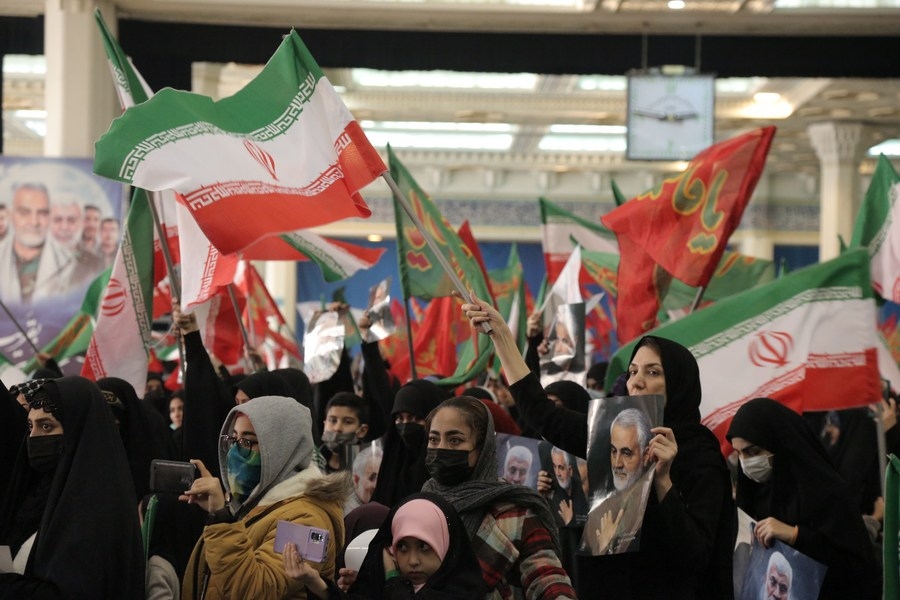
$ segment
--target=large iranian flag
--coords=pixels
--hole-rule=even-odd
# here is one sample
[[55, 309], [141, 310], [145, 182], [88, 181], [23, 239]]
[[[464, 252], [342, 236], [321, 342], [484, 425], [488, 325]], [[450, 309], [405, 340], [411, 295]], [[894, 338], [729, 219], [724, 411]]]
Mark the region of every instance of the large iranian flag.
[[153, 274], [153, 227], [147, 195], [143, 190], [135, 189], [126, 219], [125, 232], [113, 265], [109, 281], [100, 304], [81, 375], [93, 380], [110, 376], [119, 377], [127, 381], [141, 394], [145, 387], [151, 338]]
[[368, 217], [370, 212], [358, 191], [387, 169], [297, 34], [293, 29], [258, 76], [233, 96], [216, 102], [205, 96], [166, 88], [145, 102], [127, 109], [96, 144], [95, 173], [153, 191], [172, 189], [180, 193], [196, 222], [222, 254], [235, 253], [265, 236], [307, 228], [350, 217]]
[[[848, 252], [836, 259], [803, 269], [767, 284], [725, 299], [675, 322], [656, 329], [650, 334], [677, 341], [689, 348], [698, 361], [703, 391], [701, 410], [703, 421], [722, 441], [724, 450], [728, 448], [724, 438], [732, 416], [743, 403], [755, 397], [769, 397], [781, 402], [798, 412], [849, 408], [878, 402], [881, 394], [877, 354], [876, 309], [868, 273], [868, 255], [864, 250]], [[635, 341], [619, 350], [612, 360], [607, 379], [608, 386], [626, 369]]]
[[885, 156], [881, 155], [856, 220], [850, 247], [865, 247], [869, 250], [872, 284], [880, 296], [896, 303], [900, 302], [900, 201], [900, 177], [889, 160]]
[[574, 214], [543, 198], [538, 198], [541, 214], [541, 230], [542, 244], [548, 281], [552, 284], [558, 277], [576, 246], [580, 245], [584, 250], [618, 254], [619, 250], [615, 234], [599, 223], [595, 223]]

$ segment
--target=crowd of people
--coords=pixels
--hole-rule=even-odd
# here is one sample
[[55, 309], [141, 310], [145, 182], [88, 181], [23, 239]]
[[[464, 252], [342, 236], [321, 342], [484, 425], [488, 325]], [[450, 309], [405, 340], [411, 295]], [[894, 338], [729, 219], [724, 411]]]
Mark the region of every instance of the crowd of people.
[[[499, 312], [487, 301], [474, 297], [460, 303], [462, 312], [475, 328], [486, 322], [503, 374], [449, 391], [428, 378], [397, 383], [374, 342], [362, 342], [363, 377], [354, 381], [347, 352], [332, 379], [313, 385], [299, 368], [232, 375], [217, 368], [202, 342], [195, 317], [174, 306], [173, 321], [184, 341], [184, 389], [169, 395], [159, 374], [151, 374], [141, 394], [122, 379], [89, 380], [44, 369], [41, 378], [0, 390], [3, 459], [0, 463], [0, 546], [9, 549], [8, 564], [0, 571], [0, 599], [398, 598], [445, 599], [742, 599], [734, 568], [738, 508], [753, 518], [755, 542], [768, 549], [778, 541], [827, 567], [819, 598], [880, 598], [878, 522], [881, 510], [877, 449], [856, 453], [869, 429], [849, 427], [859, 419], [858, 411], [802, 416], [767, 398], [754, 399], [737, 410], [727, 436], [737, 453], [727, 461], [715, 436], [700, 421], [701, 384], [697, 362], [685, 346], [650, 334], [639, 340], [616, 389], [602, 391], [603, 367], [589, 368], [584, 385], [564, 380], [542, 387], [539, 376], [542, 333], [533, 331], [525, 358]], [[659, 396], [663, 419], [655, 426], [638, 410], [624, 409], [601, 431], [609, 443], [608, 501], [596, 512], [588, 484], [589, 404], [604, 396]], [[766, 566], [772, 597], [783, 597], [795, 576], [784, 554], [776, 552]], [[497, 432], [534, 438], [541, 459], [520, 443], [498, 456]], [[160, 473], [169, 464], [194, 473], [178, 489], [162, 489]], [[883, 412], [889, 450], [897, 443], [896, 402], [888, 399]], [[355, 540], [363, 539], [364, 559], [351, 561]], [[370, 323], [365, 316], [358, 322], [363, 338]]]

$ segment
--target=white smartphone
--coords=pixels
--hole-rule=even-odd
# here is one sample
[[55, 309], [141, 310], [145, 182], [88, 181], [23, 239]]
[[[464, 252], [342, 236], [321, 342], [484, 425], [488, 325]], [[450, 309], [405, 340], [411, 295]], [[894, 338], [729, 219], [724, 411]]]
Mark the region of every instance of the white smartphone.
[[300, 558], [314, 562], [323, 562], [327, 554], [327, 546], [330, 535], [328, 530], [282, 520], [278, 520], [276, 527], [276, 534], [274, 544], [274, 552], [283, 553], [286, 543], [292, 542], [296, 545]]

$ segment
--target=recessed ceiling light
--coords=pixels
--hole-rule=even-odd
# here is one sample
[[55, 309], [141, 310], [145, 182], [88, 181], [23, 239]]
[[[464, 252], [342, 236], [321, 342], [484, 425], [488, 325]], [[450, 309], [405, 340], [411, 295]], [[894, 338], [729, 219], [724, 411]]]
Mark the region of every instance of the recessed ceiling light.
[[781, 99], [781, 95], [779, 93], [771, 92], [758, 92], [753, 95], [754, 102], [761, 104], [775, 104]]
[[685, 8], [685, 2], [682, 0], [670, 0], [668, 3], [668, 8], [675, 10], [680, 10]]
[[383, 236], [378, 234], [370, 234], [367, 236], [367, 240], [371, 242], [379, 242], [383, 241]]

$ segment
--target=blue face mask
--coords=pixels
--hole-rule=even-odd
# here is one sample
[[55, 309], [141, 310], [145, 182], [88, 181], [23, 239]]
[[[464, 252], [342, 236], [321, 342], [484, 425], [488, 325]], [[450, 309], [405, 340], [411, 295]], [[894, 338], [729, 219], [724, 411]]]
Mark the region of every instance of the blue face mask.
[[241, 449], [239, 445], [235, 444], [228, 451], [226, 458], [228, 486], [234, 500], [241, 504], [247, 499], [254, 488], [259, 484], [261, 477], [261, 454], [257, 451]]

